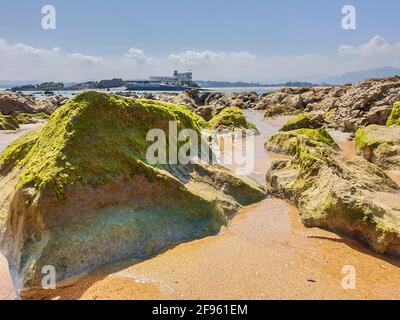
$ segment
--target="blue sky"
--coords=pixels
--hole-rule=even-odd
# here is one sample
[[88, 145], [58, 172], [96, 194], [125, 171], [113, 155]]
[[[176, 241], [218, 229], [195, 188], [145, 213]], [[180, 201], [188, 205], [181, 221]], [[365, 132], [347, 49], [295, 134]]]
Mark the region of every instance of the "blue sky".
[[[3, 70], [1, 77], [9, 79], [80, 80], [112, 76], [139, 78], [152, 74], [170, 72], [172, 68], [193, 69], [196, 78], [224, 80], [268, 81], [292, 79], [311, 80], [328, 75], [365, 68], [393, 65], [400, 60], [400, 37], [399, 0], [374, 1], [370, 0], [327, 1], [315, 0], [246, 0], [205, 0], [201, 1], [181, 0], [110, 0], [53, 0], [43, 1], [1, 0], [0, 21], [0, 39], [4, 40], [0, 48], [0, 66]], [[48, 4], [54, 5], [57, 11], [57, 29], [44, 31], [41, 27], [41, 8]], [[341, 28], [341, 8], [349, 3], [357, 9], [357, 29], [349, 31]], [[23, 44], [31, 49], [18, 47], [17, 44]], [[339, 49], [345, 45], [348, 50]]]

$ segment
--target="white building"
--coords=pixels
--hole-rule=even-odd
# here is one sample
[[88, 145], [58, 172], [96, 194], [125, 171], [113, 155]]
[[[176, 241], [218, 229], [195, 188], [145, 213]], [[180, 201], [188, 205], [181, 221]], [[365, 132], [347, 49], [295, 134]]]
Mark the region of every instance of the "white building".
[[152, 76], [150, 77], [150, 81], [157, 81], [165, 83], [179, 83], [192, 82], [192, 72], [180, 73], [178, 71], [174, 71], [173, 76]]

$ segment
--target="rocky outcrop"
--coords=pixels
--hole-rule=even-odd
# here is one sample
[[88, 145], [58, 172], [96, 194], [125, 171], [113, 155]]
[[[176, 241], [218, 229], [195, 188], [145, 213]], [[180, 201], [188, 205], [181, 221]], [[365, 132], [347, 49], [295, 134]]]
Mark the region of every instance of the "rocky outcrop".
[[393, 125], [388, 127], [376, 125], [372, 125], [359, 129], [356, 133], [356, 144], [358, 152], [366, 159], [371, 162], [376, 164], [385, 169], [396, 169], [400, 170], [400, 125]]
[[0, 92], [0, 113], [7, 115], [16, 115], [20, 113], [26, 113], [31, 114], [42, 113], [51, 114], [56, 109], [68, 100], [67, 98], [60, 96], [51, 97], [47, 99], [43, 100], [36, 100], [35, 98], [18, 93], [10, 92]]
[[272, 117], [286, 115], [298, 115], [306, 112], [312, 117], [317, 116], [323, 118], [324, 126], [342, 131], [355, 132], [358, 128], [373, 124], [384, 125], [388, 119], [391, 112], [393, 103], [400, 100], [400, 77], [390, 77], [392, 78], [366, 80], [356, 85], [346, 85], [339, 87], [314, 87], [284, 88], [273, 92], [260, 95], [253, 92], [228, 94], [215, 92], [204, 92], [196, 90], [191, 90], [180, 93], [130, 94], [139, 97], [174, 103], [183, 105], [202, 116], [208, 121], [226, 107], [237, 107], [241, 109], [246, 109], [250, 108], [265, 111], [265, 117]]
[[395, 78], [375, 79], [364, 81], [354, 86], [349, 87], [345, 94], [344, 93], [335, 104], [336, 111], [334, 121], [334, 128], [346, 131], [354, 132], [360, 127], [372, 124], [385, 124], [389, 111], [383, 111], [382, 118], [371, 117], [371, 113], [373, 114], [378, 106], [381, 110], [390, 109], [394, 103], [400, 99], [400, 77], [393, 77]]
[[311, 115], [307, 113], [304, 113], [290, 120], [282, 127], [281, 131], [290, 131], [298, 129], [306, 128], [311, 129], [315, 129], [323, 127], [325, 120], [323, 116], [319, 114], [317, 115]]
[[300, 129], [292, 131], [285, 132], [271, 136], [265, 143], [265, 150], [277, 153], [284, 154], [293, 156], [296, 155], [298, 143], [302, 143], [313, 148], [321, 148], [327, 146], [335, 150], [339, 150], [339, 147], [326, 130], [321, 128], [316, 130], [310, 129]]
[[[373, 164], [357, 158], [353, 159], [346, 158], [337, 153], [331, 145], [320, 142], [316, 143], [304, 136], [298, 135], [295, 149], [289, 149], [285, 145], [287, 139], [275, 137], [271, 138], [273, 149], [278, 149], [282, 151], [289, 150], [293, 156], [292, 160], [274, 162], [267, 175], [270, 190], [277, 195], [293, 203], [298, 207], [302, 221], [306, 227], [318, 227], [351, 235], [367, 243], [379, 253], [389, 252], [400, 256], [400, 197], [397, 184], [388, 177], [383, 171]], [[286, 132], [278, 135], [289, 137]], [[271, 142], [267, 142], [267, 148]]]
[[248, 130], [252, 130], [257, 133], [258, 131], [254, 124], [248, 122], [242, 110], [236, 107], [229, 107], [222, 110], [219, 114], [215, 116], [210, 120], [208, 124], [210, 129], [214, 129], [218, 132], [228, 132], [233, 131], [236, 129]]
[[0, 130], [15, 130], [19, 128], [19, 124], [13, 117], [9, 116], [3, 115], [0, 113]]
[[[247, 205], [265, 198], [265, 190], [250, 179], [235, 176], [228, 170], [213, 164], [191, 163], [187, 165], [173, 164], [152, 164], [147, 161], [146, 153], [152, 142], [146, 141], [148, 130], [158, 128], [168, 134], [169, 121], [177, 121], [178, 130], [191, 129], [197, 132], [208, 125], [203, 119], [181, 106], [145, 100], [139, 100], [92, 92], [87, 92], [78, 95], [56, 111], [40, 132], [31, 134], [11, 144], [0, 156], [0, 186], [2, 193], [0, 200], [0, 222], [1, 244], [12, 268], [17, 282], [24, 289], [40, 288], [42, 266], [55, 266], [58, 281], [64, 280], [106, 263], [127, 258], [145, 258], [168, 246], [215, 233], [243, 205]], [[170, 146], [171, 141], [166, 139], [166, 149]], [[182, 147], [186, 142], [178, 142]]]

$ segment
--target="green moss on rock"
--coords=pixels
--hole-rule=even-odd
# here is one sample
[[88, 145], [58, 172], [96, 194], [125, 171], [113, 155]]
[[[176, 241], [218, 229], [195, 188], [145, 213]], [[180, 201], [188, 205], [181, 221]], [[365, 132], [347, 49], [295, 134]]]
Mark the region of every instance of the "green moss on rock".
[[177, 121], [178, 130], [192, 129], [198, 132], [208, 126], [204, 120], [187, 109], [178, 105], [134, 99], [94, 92], [86, 92], [78, 95], [56, 111], [40, 131], [26, 136], [9, 146], [0, 157], [0, 165], [3, 170], [0, 180], [0, 189], [12, 182], [14, 187], [0, 209], [7, 224], [6, 228], [0, 228], [0, 235], [6, 256], [15, 269], [15, 276], [25, 289], [41, 288], [42, 267], [49, 264], [57, 269], [57, 282], [80, 274], [101, 265], [127, 258], [146, 258], [167, 247], [215, 233], [243, 205], [251, 204], [266, 197], [264, 188], [248, 179], [236, 176], [229, 170], [218, 166], [198, 163], [158, 166], [147, 164], [145, 155], [151, 142], [145, 141], [148, 130], [158, 128], [168, 133], [170, 121]]
[[364, 128], [360, 128], [356, 133], [356, 147], [358, 152], [362, 154], [363, 157], [369, 161], [381, 166], [384, 168], [400, 167], [400, 126], [396, 125], [387, 126], [371, 125]]
[[[145, 100], [137, 100], [92, 92], [86, 92], [78, 95], [56, 111], [42, 129], [33, 148], [23, 158], [19, 159], [22, 154], [11, 155], [23, 169], [20, 178], [20, 185], [24, 187], [32, 187], [38, 191], [46, 189], [55, 189], [62, 198], [65, 186], [78, 184], [96, 186], [101, 185], [116, 177], [129, 177], [141, 172], [146, 172], [151, 178], [157, 178], [157, 174], [145, 162], [146, 151], [151, 142], [146, 142], [146, 134], [150, 129], [159, 128], [168, 134], [169, 121], [176, 121], [178, 125], [178, 131], [187, 128], [193, 129], [198, 132], [206, 126], [206, 122], [201, 118], [183, 107], [173, 104], [153, 102]], [[8, 148], [5, 153], [11, 153]]]
[[400, 102], [395, 102], [397, 103], [394, 103], [391, 113], [387, 121], [387, 126], [396, 125], [400, 125]]
[[248, 122], [243, 112], [240, 108], [234, 107], [229, 107], [224, 109], [217, 115], [212, 118], [208, 123], [209, 128], [214, 129], [218, 131], [228, 130], [232, 131], [237, 128], [240, 129], [244, 129], [257, 130], [254, 124]]
[[322, 128], [318, 129], [301, 129], [279, 133], [269, 138], [265, 144], [266, 150], [290, 155], [295, 155], [299, 143], [304, 143], [311, 146], [317, 147], [319, 146], [332, 148], [330, 149], [335, 150], [339, 150], [338, 146], [333, 139], [325, 129]]
[[17, 121], [20, 125], [23, 124], [28, 124], [37, 122], [37, 120], [47, 120], [49, 117], [50, 116], [44, 113], [35, 113], [37, 114], [29, 113], [20, 113], [15, 116], [15, 117]]
[[19, 125], [17, 121], [11, 116], [0, 114], [0, 130], [15, 130], [19, 128]]
[[305, 113], [303, 113], [290, 120], [282, 127], [281, 131], [290, 131], [303, 128], [314, 129], [322, 127], [322, 122], [319, 116], [310, 116], [312, 115]]

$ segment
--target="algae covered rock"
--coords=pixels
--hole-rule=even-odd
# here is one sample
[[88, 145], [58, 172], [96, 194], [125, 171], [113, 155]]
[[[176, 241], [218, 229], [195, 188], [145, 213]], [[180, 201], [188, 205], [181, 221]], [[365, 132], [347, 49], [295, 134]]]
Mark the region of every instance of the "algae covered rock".
[[308, 140], [298, 140], [292, 160], [274, 162], [267, 174], [267, 180], [271, 191], [297, 206], [303, 223], [307, 227], [318, 227], [354, 236], [370, 245], [378, 252], [382, 253], [387, 252], [400, 255], [400, 197], [397, 184], [393, 181], [378, 167], [364, 160], [344, 158], [338, 155], [329, 144], [320, 143], [311, 145]]
[[388, 127], [376, 125], [372, 125], [359, 129], [356, 133], [356, 145], [358, 152], [362, 154], [363, 157], [369, 161], [378, 165], [386, 169], [392, 168], [399, 169], [400, 167], [400, 125], [393, 125]]
[[11, 116], [4, 115], [0, 114], [0, 130], [15, 130], [19, 128], [19, 125], [17, 121]]
[[265, 146], [266, 150], [278, 153], [290, 155], [295, 155], [297, 146], [299, 142], [304, 143], [310, 146], [316, 147], [321, 146], [325, 147], [328, 146], [338, 151], [338, 146], [333, 139], [325, 129], [319, 128], [321, 129], [301, 129], [290, 131], [280, 133], [272, 136], [266, 141]]
[[44, 113], [20, 113], [16, 115], [15, 118], [20, 125], [23, 124], [28, 124], [40, 122], [47, 120], [49, 117], [50, 116]]
[[391, 113], [388, 119], [386, 124], [387, 126], [396, 125], [400, 125], [400, 102], [395, 102], [397, 103], [394, 103]]
[[[59, 281], [78, 275], [103, 264], [127, 258], [145, 258], [169, 246], [215, 233], [243, 205], [247, 205], [265, 198], [265, 190], [252, 180], [234, 175], [231, 171], [212, 164], [195, 163], [183, 164], [150, 164], [146, 159], [146, 151], [153, 142], [147, 141], [146, 136], [149, 130], [156, 128], [168, 133], [170, 121], [176, 121], [178, 130], [191, 129], [197, 132], [208, 125], [203, 119], [183, 107], [173, 104], [133, 99], [93, 92], [81, 93], [58, 109], [40, 131], [26, 136], [10, 145], [0, 156], [0, 187], [4, 193], [0, 200], [0, 241], [20, 289], [40, 289], [43, 266], [54, 266]], [[167, 148], [171, 141], [167, 137]]]
[[298, 116], [290, 120], [282, 127], [281, 131], [288, 131], [305, 128], [312, 129], [320, 128], [323, 126], [324, 120], [322, 115], [312, 115], [307, 113], [303, 113]]
[[209, 128], [217, 130], [219, 132], [228, 131], [232, 131], [236, 129], [253, 130], [259, 132], [253, 123], [248, 122], [242, 110], [236, 107], [230, 107], [223, 109], [220, 113], [215, 116], [208, 122]]

